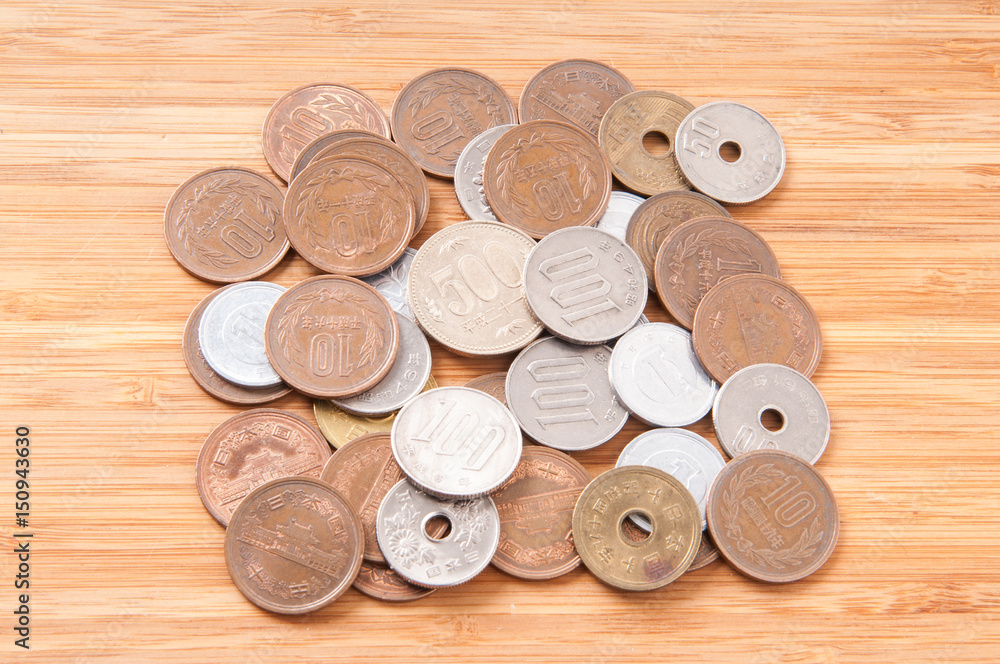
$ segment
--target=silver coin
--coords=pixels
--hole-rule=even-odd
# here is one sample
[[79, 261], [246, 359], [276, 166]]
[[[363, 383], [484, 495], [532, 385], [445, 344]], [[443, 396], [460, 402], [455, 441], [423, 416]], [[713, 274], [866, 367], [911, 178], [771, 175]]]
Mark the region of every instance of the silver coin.
[[[387, 562], [392, 569], [412, 583], [427, 587], [450, 587], [471, 580], [489, 564], [499, 544], [500, 520], [497, 508], [489, 496], [458, 501], [441, 500], [428, 495], [403, 479], [388, 491], [377, 512], [376, 531], [377, 541]], [[450, 522], [450, 531], [441, 539], [431, 538], [426, 531], [427, 524], [433, 517], [443, 517]]]
[[269, 363], [265, 350], [264, 333], [267, 316], [273, 304], [286, 289], [271, 282], [250, 281], [231, 286], [214, 298], [204, 311], [199, 327], [199, 342], [204, 358], [211, 368], [226, 380], [244, 387], [269, 387], [281, 384], [281, 379]]
[[729, 101], [717, 101], [698, 107], [683, 120], [678, 128], [675, 140], [675, 154], [683, 175], [695, 189], [712, 198], [727, 204], [748, 204], [760, 199], [775, 188], [784, 173], [786, 157], [782, 139], [772, 124], [758, 112], [747, 106]]
[[625, 242], [606, 232], [590, 227], [568, 227], [552, 232], [540, 241], [527, 257], [524, 270], [525, 299], [534, 316], [553, 334], [570, 342], [583, 345], [600, 344], [621, 335], [634, 325], [642, 314], [647, 298], [647, 277], [638, 256]]
[[360, 279], [372, 286], [385, 297], [394, 311], [407, 317], [413, 319], [413, 314], [409, 306], [408, 289], [410, 267], [416, 254], [416, 250], [407, 247], [399, 258], [390, 266], [381, 272]]
[[[699, 507], [703, 529], [707, 526], [706, 511], [708, 495], [714, 481], [725, 465], [725, 459], [710, 442], [698, 434], [679, 428], [660, 428], [645, 432], [632, 440], [623, 450], [615, 466], [642, 465], [660, 469], [681, 481], [691, 493]], [[652, 529], [649, 520], [637, 514], [631, 517], [634, 523], [648, 532]]]
[[635, 417], [652, 426], [667, 427], [683, 426], [698, 421], [711, 410], [717, 390], [717, 384], [702, 367], [694, 351], [691, 334], [682, 328], [666, 323], [651, 323], [629, 330], [615, 345], [609, 368], [611, 383], [620, 401]]
[[360, 394], [345, 399], [331, 399], [331, 402], [343, 410], [353, 414], [367, 417], [382, 416], [402, 408], [407, 402], [423, 390], [431, 374], [431, 351], [427, 339], [415, 323], [407, 317], [396, 313], [400, 335], [399, 349], [395, 360], [388, 374], [372, 388]]
[[[745, 368], [732, 375], [720, 388], [713, 407], [713, 420], [717, 439], [725, 452], [733, 458], [750, 451], [761, 449], [775, 449], [791, 453], [814, 465], [828, 445], [831, 427], [829, 411], [820, 392], [808, 378], [787, 366], [775, 364], [757, 364]], [[763, 424], [763, 419], [769, 415], [773, 415], [779, 428], [772, 430]]]
[[618, 402], [612, 390], [607, 368], [613, 351], [606, 345], [579, 346], [551, 336], [535, 341], [520, 352], [509, 368], [506, 381], [506, 399], [511, 411], [525, 433], [539, 443], [567, 452], [591, 449], [609, 440], [619, 432], [627, 420], [628, 413]]
[[484, 164], [488, 153], [499, 137], [515, 126], [514, 124], [505, 124], [492, 127], [481, 133], [464, 148], [456, 162], [454, 183], [457, 197], [461, 206], [470, 219], [481, 220], [498, 221], [486, 199], [483, 181]]
[[610, 195], [608, 208], [595, 227], [609, 233], [624, 242], [626, 237], [626, 229], [633, 213], [646, 199], [631, 193], [614, 191]]
[[462, 387], [442, 387], [425, 392], [408, 402], [397, 415], [391, 431], [391, 446], [399, 466], [415, 485], [434, 496], [446, 499], [464, 499], [484, 495], [501, 485], [514, 471], [520, 459], [522, 447], [521, 431], [511, 412], [494, 397], [474, 389]]

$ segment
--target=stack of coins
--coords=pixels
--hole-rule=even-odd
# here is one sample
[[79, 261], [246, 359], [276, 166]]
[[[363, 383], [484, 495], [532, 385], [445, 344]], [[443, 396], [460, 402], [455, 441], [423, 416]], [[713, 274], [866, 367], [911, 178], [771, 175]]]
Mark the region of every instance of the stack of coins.
[[[380, 600], [407, 601], [471, 580], [489, 564], [523, 579], [551, 579], [584, 564], [599, 579], [618, 588], [650, 591], [721, 557], [749, 577], [778, 583], [799, 579], [822, 567], [836, 543], [840, 516], [830, 487], [813, 466], [829, 442], [830, 413], [809, 377], [819, 364], [822, 345], [817, 316], [801, 294], [782, 280], [776, 256], [759, 233], [733, 219], [725, 207], [756, 202], [777, 186], [786, 165], [783, 143], [775, 128], [752, 108], [724, 100], [697, 107], [667, 91], [638, 91], [621, 73], [597, 61], [567, 60], [544, 67], [527, 83], [517, 106], [496, 81], [476, 71], [453, 67], [427, 71], [402, 87], [387, 118], [371, 98], [351, 86], [325, 83], [295, 88], [276, 102], [263, 123], [264, 156], [287, 190], [264, 175], [239, 167], [210, 169], [181, 184], [166, 206], [164, 232], [168, 247], [186, 272], [223, 286], [198, 304], [185, 326], [182, 346], [190, 374], [211, 396], [240, 405], [261, 405], [295, 391], [312, 398], [318, 430], [300, 416], [267, 407], [248, 410], [222, 423], [206, 439], [196, 465], [199, 491], [208, 512], [226, 527], [225, 556], [233, 581], [247, 598], [266, 610], [295, 614], [320, 609], [352, 586]], [[462, 356], [510, 356], [509, 371], [477, 378], [463, 386], [439, 387], [431, 374], [431, 342]], [[454, 180], [457, 200], [469, 216], [411, 247], [431, 208], [426, 175]], [[650, 428], [623, 447], [616, 466], [594, 478], [569, 455], [613, 441], [631, 416]], [[286, 288], [259, 279], [291, 249], [324, 273]], [[678, 324], [650, 323], [643, 312], [652, 291]], [[684, 428], [710, 413], [722, 454], [712, 442]]]

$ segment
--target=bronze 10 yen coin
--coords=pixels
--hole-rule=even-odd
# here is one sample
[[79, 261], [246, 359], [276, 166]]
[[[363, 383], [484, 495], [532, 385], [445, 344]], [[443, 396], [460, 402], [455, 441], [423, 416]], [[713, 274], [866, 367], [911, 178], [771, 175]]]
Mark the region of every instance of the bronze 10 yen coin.
[[423, 587], [412, 584], [387, 565], [364, 561], [353, 586], [356, 590], [377, 600], [392, 602], [403, 602], [417, 600], [434, 593], [437, 589], [430, 587]]
[[359, 519], [353, 508], [339, 493], [317, 479], [296, 477], [276, 480], [259, 487], [246, 497], [236, 510], [226, 531], [225, 558], [230, 575], [237, 587], [246, 598], [263, 609], [283, 614], [302, 614], [322, 608], [338, 598], [354, 581], [362, 563], [363, 538]]
[[293, 388], [313, 398], [337, 398], [358, 394], [377, 384], [389, 371], [396, 357], [400, 338], [396, 316], [385, 298], [372, 287], [356, 279], [344, 276], [322, 275], [301, 282], [285, 291], [272, 307], [265, 328], [265, 344], [268, 358], [277, 373]]
[[517, 467], [509, 479], [491, 494], [500, 516], [500, 539], [498, 548], [492, 560], [494, 566], [513, 576], [529, 579], [550, 579], [567, 573], [579, 565], [580, 559], [573, 542], [572, 529], [573, 510], [580, 493], [591, 480], [591, 476], [582, 465], [562, 452], [538, 446], [524, 447]]
[[839, 535], [839, 510], [830, 485], [809, 463], [790, 453], [774, 450], [756, 450], [737, 457], [727, 464], [714, 483], [708, 502], [708, 527], [720, 553], [735, 569], [748, 576], [764, 581], [780, 583], [802, 579], [819, 569], [832, 554]]
[[633, 84], [622, 74], [610, 66], [593, 60], [573, 59], [556, 62], [541, 69], [526, 83], [519, 100], [519, 115], [522, 122], [545, 119], [568, 122], [584, 129], [596, 138], [603, 116], [616, 100], [635, 90]]
[[[627, 590], [652, 590], [668, 584], [684, 573], [692, 563], [699, 549], [702, 533], [700, 512], [694, 499], [681, 482], [663, 471], [645, 466], [623, 466], [602, 473], [585, 488], [575, 507], [573, 517], [573, 535], [582, 561], [600, 580], [615, 587]], [[623, 522], [634, 514], [641, 514], [652, 523], [652, 531], [646, 539], [635, 541], [623, 528]]]

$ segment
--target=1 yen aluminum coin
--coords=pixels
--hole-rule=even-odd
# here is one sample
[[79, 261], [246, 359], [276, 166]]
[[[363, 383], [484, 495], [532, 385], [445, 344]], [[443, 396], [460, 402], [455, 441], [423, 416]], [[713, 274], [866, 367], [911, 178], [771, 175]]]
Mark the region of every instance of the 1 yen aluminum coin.
[[[457, 501], [442, 500], [429, 495], [404, 480], [394, 486], [383, 500], [377, 515], [376, 532], [378, 543], [390, 567], [410, 582], [424, 587], [445, 587], [454, 586], [471, 580], [487, 566], [495, 553], [499, 542], [500, 530], [499, 512], [489, 496]], [[450, 521], [451, 531], [441, 539], [435, 539], [426, 533], [427, 522], [436, 517], [442, 517]]]
[[679, 427], [698, 421], [711, 410], [717, 390], [717, 384], [702, 367], [694, 351], [691, 334], [678, 326], [665, 323], [651, 323], [631, 329], [615, 345], [609, 368], [611, 383], [621, 403], [637, 418], [653, 426], [666, 427]]
[[[648, 431], [634, 438], [623, 450], [616, 463], [616, 467], [639, 465], [654, 467], [666, 472], [684, 484], [699, 506], [703, 530], [707, 527], [706, 508], [709, 491], [715, 479], [726, 463], [725, 459], [710, 442], [698, 434], [680, 428], [662, 428]], [[649, 521], [637, 513], [632, 516], [632, 521], [648, 532], [651, 528]]]
[[784, 172], [786, 155], [782, 139], [773, 125], [757, 111], [747, 106], [731, 101], [717, 101], [699, 107], [690, 112], [677, 129], [675, 144], [675, 155], [683, 175], [695, 189], [722, 203], [738, 205], [751, 203], [764, 197], [776, 187]]
[[[745, 368], [732, 375], [720, 389], [713, 408], [713, 419], [717, 440], [731, 458], [759, 449], [775, 449], [791, 453], [814, 465], [821, 456], [829, 441], [831, 426], [829, 411], [820, 392], [810, 380], [795, 370], [779, 364], [757, 364]], [[773, 411], [779, 427], [773, 430], [764, 425], [763, 420], [769, 411]]]
[[409, 305], [409, 277], [410, 267], [417, 252], [411, 248], [407, 247], [399, 258], [389, 267], [377, 274], [359, 278], [372, 286], [385, 297], [394, 311], [412, 319], [413, 315]]
[[537, 442], [562, 451], [579, 451], [594, 448], [613, 438], [623, 428], [629, 412], [619, 404], [612, 388], [607, 368], [612, 355], [611, 349], [604, 345], [581, 346], [548, 336], [529, 345], [515, 359], [507, 373], [506, 386], [507, 403], [524, 432]]
[[282, 380], [268, 360], [264, 342], [264, 330], [267, 317], [273, 305], [286, 289], [279, 285], [267, 282], [245, 282], [231, 287], [218, 294], [206, 307], [199, 325], [199, 343], [206, 361], [213, 370], [225, 379], [244, 387], [260, 388], [280, 385]]
[[620, 336], [635, 324], [642, 314], [647, 298], [647, 284], [645, 272], [636, 253], [624, 242], [604, 231], [587, 227], [571, 227], [555, 231], [540, 241], [528, 256], [524, 268], [524, 287], [526, 301], [533, 314], [551, 333], [572, 343], [584, 345], [600, 344]]
[[392, 427], [392, 446], [397, 462], [413, 483], [424, 491], [443, 499], [465, 499], [483, 495], [497, 488], [513, 473], [521, 456], [522, 446], [521, 430], [510, 411], [492, 396], [474, 389], [462, 387], [442, 387], [422, 394], [411, 400], [399, 413]]
[[479, 135], [468, 144], [459, 156], [456, 164], [454, 183], [457, 197], [460, 204], [470, 219], [498, 221], [486, 198], [483, 177], [484, 167], [487, 155], [498, 138], [517, 125], [505, 124], [488, 129]]
[[610, 196], [609, 203], [606, 211], [596, 225], [598, 229], [609, 233], [621, 240], [626, 242], [626, 230], [633, 214], [646, 199], [631, 193], [618, 191], [613, 191]]

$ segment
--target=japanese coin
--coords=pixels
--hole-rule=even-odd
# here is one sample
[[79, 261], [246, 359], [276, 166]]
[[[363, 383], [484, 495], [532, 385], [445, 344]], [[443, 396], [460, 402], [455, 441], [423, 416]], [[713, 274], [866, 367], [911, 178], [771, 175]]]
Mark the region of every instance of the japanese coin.
[[596, 229], [573, 227], [556, 231], [541, 241], [528, 256], [524, 269], [524, 290], [529, 308], [551, 333], [570, 342], [584, 345], [599, 344], [620, 336], [639, 320], [647, 299], [646, 277], [638, 258], [633, 250], [612, 235]]
[[275, 479], [294, 476], [319, 477], [322, 467], [330, 457], [330, 448], [317, 430], [304, 419], [292, 413], [274, 409], [254, 409], [237, 414], [219, 425], [206, 439], [199, 454], [196, 465], [197, 488], [203, 504], [212, 516], [224, 526], [228, 524], [240, 501], [258, 486]]
[[660, 427], [676, 427], [690, 424], [702, 418], [711, 410], [717, 390], [716, 382], [705, 372], [695, 354], [690, 333], [679, 327], [665, 323], [649, 323], [630, 330], [615, 345], [609, 368], [610, 381], [617, 397], [628, 411], [647, 424]]
[[513, 473], [521, 456], [522, 446], [521, 431], [509, 410], [493, 397], [477, 390], [461, 387], [442, 387], [422, 394], [410, 401], [398, 414], [392, 429], [392, 446], [396, 460], [411, 482], [428, 493], [446, 499], [464, 499], [483, 495], [497, 488]]
[[[342, 410], [326, 399], [318, 399], [313, 402], [314, 413], [319, 429], [332, 447], [338, 449], [350, 441], [363, 435], [370, 433], [391, 431], [392, 425], [395, 420], [396, 412], [382, 418], [370, 418], [351, 414]], [[435, 379], [431, 376], [424, 387], [423, 391], [438, 388]]]
[[[732, 458], [756, 449], [776, 449], [791, 453], [814, 465], [828, 445], [831, 430], [830, 415], [822, 395], [812, 382], [798, 372], [783, 365], [773, 364], [757, 364], [745, 368], [732, 375], [720, 389], [713, 408], [713, 420], [717, 439], [728, 455]], [[777, 428], [765, 426], [762, 418], [771, 414], [775, 415]]]
[[655, 292], [655, 280], [654, 269], [656, 257], [660, 246], [672, 231], [688, 220], [703, 216], [730, 217], [729, 213], [719, 204], [704, 196], [695, 192], [668, 192], [651, 197], [636, 209], [627, 226], [625, 240], [638, 254], [647, 277], [649, 288]]
[[428, 214], [430, 199], [429, 189], [426, 177], [420, 167], [409, 155], [393, 142], [374, 135], [345, 137], [317, 151], [312, 161], [319, 161], [341, 156], [355, 156], [377, 162], [398, 178], [410, 195], [414, 203], [416, 216], [413, 237], [419, 232], [425, 223]]
[[164, 235], [168, 249], [183, 269], [198, 278], [217, 283], [230, 283], [257, 278], [275, 267], [287, 252], [289, 245], [282, 219], [284, 193], [272, 181], [253, 170], [237, 167], [211, 169], [193, 176], [177, 188], [166, 206], [164, 216]]
[[239, 590], [254, 604], [269, 611], [287, 614], [302, 614], [324, 607], [341, 595], [354, 581], [362, 562], [363, 539], [357, 514], [341, 495], [322, 482], [311, 478], [293, 477], [275, 480], [257, 488], [243, 500], [233, 515], [225, 535], [225, 558], [230, 575]]
[[421, 392], [430, 377], [431, 367], [431, 349], [424, 335], [412, 320], [396, 313], [400, 336], [399, 348], [396, 359], [389, 372], [378, 384], [355, 396], [331, 400], [335, 405], [348, 412], [369, 417], [383, 416], [399, 409], [408, 401]]
[[[496, 506], [489, 496], [456, 501], [442, 500], [429, 495], [403, 480], [390, 490], [378, 511], [376, 532], [379, 544], [388, 563], [395, 571], [412, 583], [429, 587], [449, 587], [469, 581], [487, 566], [496, 551], [499, 540], [500, 522]], [[444, 517], [450, 524], [450, 531], [441, 539], [432, 538], [426, 531], [427, 523], [434, 517]]]
[[535, 441], [563, 451], [579, 451], [593, 448], [613, 438], [625, 424], [629, 412], [618, 403], [611, 385], [608, 369], [613, 350], [605, 345], [579, 346], [554, 337], [547, 337], [536, 341], [520, 352], [507, 371], [506, 398], [511, 411], [525, 433]]
[[474, 378], [466, 383], [464, 387], [478, 390], [487, 393], [495, 398], [501, 403], [507, 406], [506, 393], [506, 384], [507, 372], [495, 372]]
[[570, 123], [580, 127], [597, 137], [602, 117], [617, 99], [635, 90], [634, 86], [626, 77], [612, 67], [596, 61], [579, 59], [560, 61], [547, 66], [536, 73], [526, 84], [519, 99], [519, 115], [522, 122], [541, 119], [556, 120]]
[[559, 229], [576, 226], [593, 226], [606, 211], [611, 190], [611, 171], [597, 143], [589, 133], [576, 126], [549, 120], [537, 120], [518, 125], [499, 137], [486, 158], [483, 175], [486, 197], [496, 218], [521, 230], [537, 240]]
[[409, 274], [411, 266], [417, 250], [407, 247], [397, 261], [381, 272], [374, 275], [361, 277], [362, 281], [374, 287], [378, 292], [384, 296], [396, 313], [406, 316], [412, 319], [413, 315], [409, 305]]
[[393, 138], [428, 174], [452, 179], [459, 155], [469, 142], [484, 131], [493, 127], [517, 122], [515, 106], [503, 89], [495, 80], [473, 70], [458, 68], [442, 68], [429, 71], [414, 78], [401, 89], [395, 100], [390, 114]]
[[706, 371], [721, 383], [738, 370], [753, 364], [768, 363], [784, 364], [809, 377], [815, 371], [821, 358], [822, 341], [818, 318], [809, 303], [794, 289], [780, 280], [763, 275], [745, 274], [726, 279], [711, 289], [698, 306], [692, 328], [695, 350]]
[[421, 246], [410, 268], [409, 297], [416, 321], [429, 336], [455, 352], [466, 356], [503, 354], [521, 349], [541, 333], [542, 326], [530, 313], [525, 302], [522, 279], [526, 256], [535, 246], [534, 241], [516, 229], [495, 222], [471, 221], [453, 224], [434, 234]]
[[399, 329], [395, 315], [388, 303], [374, 288], [350, 277], [322, 275], [302, 281], [286, 291], [274, 305], [267, 319], [265, 335], [267, 355], [275, 369], [287, 383], [297, 390], [315, 398], [337, 398], [358, 394], [377, 384], [389, 371], [396, 357], [399, 343]]
[[292, 90], [277, 100], [270, 110], [263, 124], [262, 137], [264, 156], [277, 175], [287, 182], [296, 156], [306, 145], [319, 136], [333, 131], [346, 129], [366, 131], [389, 138], [389, 124], [383, 112], [374, 101], [365, 94], [349, 86], [337, 84], [311, 84]]
[[201, 349], [198, 337], [200, 323], [205, 307], [223, 290], [231, 286], [226, 286], [211, 293], [198, 303], [187, 319], [182, 338], [182, 353], [189, 372], [202, 389], [215, 398], [239, 405], [257, 405], [275, 400], [289, 393], [291, 389], [283, 383], [268, 388], [247, 388], [228, 381], [217, 374], [206, 361]]
[[[601, 122], [599, 134], [600, 146], [607, 158], [615, 177], [627, 187], [645, 195], [651, 195], [668, 191], [690, 189], [679, 169], [674, 156], [676, 148], [672, 141], [682, 121], [695, 107], [681, 97], [662, 91], [650, 90], [631, 93], [617, 100], [608, 110]], [[668, 144], [663, 154], [653, 154], [644, 145], [644, 139], [651, 134], [658, 134]]]
[[779, 450], [755, 450], [730, 461], [718, 477], [710, 493], [707, 512], [709, 530], [720, 553], [737, 571], [756, 579], [776, 583], [793, 581], [806, 577], [821, 567], [833, 552], [839, 533], [839, 513], [837, 503], [829, 484], [812, 465], [794, 455]]
[[610, 233], [622, 241], [626, 241], [626, 229], [633, 213], [646, 199], [630, 193], [612, 190], [607, 209], [596, 225], [598, 229]]
[[[681, 482], [690, 493], [698, 505], [703, 530], [707, 525], [705, 512], [709, 490], [716, 477], [725, 465], [725, 459], [709, 441], [695, 433], [680, 428], [661, 428], [647, 431], [633, 439], [622, 451], [616, 463], [616, 467], [639, 465], [654, 467], [666, 472]], [[648, 533], [651, 527], [649, 521], [637, 513], [631, 519]]]
[[[682, 575], [697, 555], [702, 531], [698, 507], [690, 493], [677, 479], [658, 469], [644, 466], [627, 466], [606, 471], [593, 480], [584, 490], [576, 504], [573, 515], [573, 533], [579, 555], [588, 569], [604, 583], [626, 590], [650, 590], [664, 586]], [[623, 522], [634, 514], [642, 514], [653, 524], [648, 538], [636, 541], [623, 529]]]
[[209, 366], [225, 379], [242, 386], [261, 388], [281, 385], [281, 379], [268, 360], [264, 344], [264, 324], [273, 305], [286, 290], [283, 286], [267, 282], [245, 282], [226, 289], [217, 295], [206, 307], [199, 325], [199, 344]]
[[747, 226], [726, 217], [700, 217], [686, 222], [673, 230], [660, 245], [653, 270], [657, 294], [668, 311], [683, 326], [690, 330], [698, 304], [711, 288], [724, 279], [740, 274], [755, 273], [780, 278], [780, 269], [776, 256], [762, 237]]
[[675, 155], [684, 177], [695, 189], [721, 202], [731, 204], [749, 204], [769, 194], [777, 185], [785, 169], [785, 151], [782, 139], [772, 124], [754, 109], [731, 101], [718, 101], [706, 104], [690, 112], [677, 129]]
[[365, 138], [380, 135], [361, 130], [336, 130], [320, 135], [311, 141], [299, 152], [294, 161], [288, 182], [291, 183], [303, 169], [311, 163], [322, 152], [327, 148], [344, 141], [356, 138]]
[[486, 198], [483, 176], [485, 161], [489, 151], [499, 137], [516, 125], [506, 124], [491, 128], [478, 135], [467, 145], [458, 158], [455, 169], [455, 185], [456, 195], [464, 211], [471, 219], [497, 221]]
[[349, 502], [359, 515], [364, 539], [364, 560], [382, 563], [386, 562], [376, 540], [375, 529], [377, 512], [382, 500], [391, 488], [405, 477], [394, 459], [390, 443], [390, 434], [386, 432], [377, 432], [358, 437], [341, 447], [326, 463], [319, 478], [334, 488]]
[[408, 582], [400, 575], [386, 565], [364, 561], [353, 586], [357, 590], [375, 599], [392, 602], [401, 602], [417, 600], [434, 593], [436, 589], [417, 586]]
[[500, 518], [500, 539], [498, 549], [492, 560], [496, 567], [513, 576], [529, 579], [550, 579], [567, 573], [579, 565], [580, 559], [573, 542], [572, 529], [573, 509], [582, 490], [591, 480], [591, 476], [581, 464], [561, 452], [538, 446], [525, 447], [520, 461], [513, 475], [491, 495], [496, 505]]
[[376, 161], [356, 156], [340, 156], [335, 158], [314, 161], [293, 181], [285, 198], [285, 225], [291, 244], [302, 257], [316, 267], [327, 272], [355, 276], [372, 275], [384, 269], [397, 261], [414, 233], [415, 210], [412, 196], [398, 177]]
[[[707, 530], [703, 530], [698, 551], [691, 565], [687, 568], [686, 573], [700, 569], [717, 560], [719, 555], [718, 551], [712, 542], [710, 534]], [[649, 537], [649, 532], [642, 529], [634, 523], [635, 517], [622, 521], [622, 530], [626, 538], [639, 543]]]

